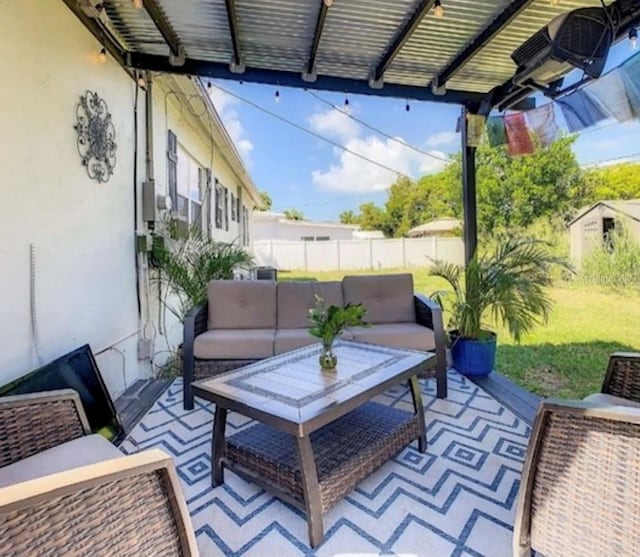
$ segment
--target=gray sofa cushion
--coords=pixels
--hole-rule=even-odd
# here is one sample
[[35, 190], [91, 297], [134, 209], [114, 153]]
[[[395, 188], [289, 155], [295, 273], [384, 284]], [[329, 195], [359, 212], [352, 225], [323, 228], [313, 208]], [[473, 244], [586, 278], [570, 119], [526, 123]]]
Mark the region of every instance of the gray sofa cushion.
[[213, 280], [208, 285], [208, 329], [273, 329], [276, 325], [276, 281], [235, 280], [231, 281], [223, 280]]
[[0, 488], [52, 474], [124, 456], [121, 452], [105, 438], [97, 434], [93, 434], [76, 439], [41, 452], [4, 467], [0, 468]]
[[282, 329], [295, 329], [309, 327], [308, 311], [315, 303], [315, 294], [324, 299], [327, 305], [343, 305], [342, 284], [338, 281], [330, 281], [322, 282], [308, 281], [290, 282], [286, 281], [278, 283], [277, 290], [277, 328]]
[[415, 310], [413, 294], [413, 279], [411, 274], [396, 274], [392, 275], [364, 276], [347, 276], [343, 280], [344, 303], [362, 303], [366, 309], [365, 321], [376, 324], [381, 323], [415, 323]]
[[427, 351], [431, 351], [435, 350], [435, 337], [432, 330], [415, 323], [389, 323], [373, 325], [369, 328], [358, 327], [350, 329], [356, 341], [385, 345], [393, 347], [413, 349]]
[[274, 356], [274, 329], [217, 329], [204, 332], [194, 339], [194, 354], [196, 358], [203, 359], [260, 359]]
[[288, 351], [293, 350], [316, 343], [320, 344], [318, 339], [310, 335], [307, 328], [297, 328], [295, 329], [277, 329], [275, 335], [275, 354], [281, 354]]

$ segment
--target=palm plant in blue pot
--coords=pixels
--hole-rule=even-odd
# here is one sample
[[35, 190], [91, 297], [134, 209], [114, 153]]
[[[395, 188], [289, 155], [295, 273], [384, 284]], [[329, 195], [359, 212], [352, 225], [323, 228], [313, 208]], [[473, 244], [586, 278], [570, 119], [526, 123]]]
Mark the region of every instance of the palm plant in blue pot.
[[551, 272], [553, 266], [557, 265], [571, 269], [566, 259], [553, 256], [544, 242], [531, 239], [509, 239], [496, 247], [492, 252], [474, 256], [466, 266], [436, 261], [430, 271], [431, 275], [440, 277], [449, 283], [451, 290], [435, 292], [433, 296], [441, 306], [450, 312], [449, 332], [451, 343], [451, 352], [454, 369], [465, 375], [487, 375], [494, 369], [496, 352], [497, 334], [486, 325], [486, 321], [505, 327], [516, 342], [537, 325], [546, 323], [552, 309], [552, 301], [547, 291], [553, 280]]

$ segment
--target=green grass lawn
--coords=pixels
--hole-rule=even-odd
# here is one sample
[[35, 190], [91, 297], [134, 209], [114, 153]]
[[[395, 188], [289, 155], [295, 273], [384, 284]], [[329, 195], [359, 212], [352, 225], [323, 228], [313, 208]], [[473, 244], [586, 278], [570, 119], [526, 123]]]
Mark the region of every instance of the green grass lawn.
[[[518, 345], [503, 330], [497, 327], [499, 337], [496, 369], [527, 389], [540, 395], [568, 398], [581, 398], [592, 392], [599, 391], [610, 353], [619, 350], [629, 351], [640, 350], [640, 295], [638, 291], [616, 292], [601, 290], [591, 286], [558, 284], [551, 289], [550, 293], [555, 303], [553, 314], [548, 323], [539, 326]], [[329, 280], [339, 280], [346, 274], [374, 274], [374, 272], [291, 272], [279, 274], [282, 280], [306, 279]], [[417, 291], [427, 294], [446, 287], [444, 282], [428, 275], [426, 270], [412, 270]]]

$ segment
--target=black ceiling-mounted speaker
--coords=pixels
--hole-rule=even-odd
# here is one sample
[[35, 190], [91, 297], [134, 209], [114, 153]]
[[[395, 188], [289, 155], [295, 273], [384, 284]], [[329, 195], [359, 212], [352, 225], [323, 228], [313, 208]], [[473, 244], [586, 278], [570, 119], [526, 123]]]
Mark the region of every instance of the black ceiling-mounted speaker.
[[577, 9], [557, 17], [530, 38], [510, 55], [518, 67], [513, 79], [514, 84], [519, 85], [528, 84], [545, 88], [575, 68], [583, 70], [590, 77], [597, 78], [601, 75], [613, 40], [613, 33], [606, 9], [596, 7]]

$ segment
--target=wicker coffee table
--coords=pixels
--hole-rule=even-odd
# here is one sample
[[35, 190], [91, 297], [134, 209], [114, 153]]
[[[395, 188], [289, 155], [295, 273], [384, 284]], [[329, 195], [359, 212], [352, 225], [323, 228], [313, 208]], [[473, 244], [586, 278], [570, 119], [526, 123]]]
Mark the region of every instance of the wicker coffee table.
[[[318, 363], [320, 345], [314, 345], [290, 352], [193, 384], [194, 394], [216, 404], [212, 440], [212, 486], [223, 484], [223, 468], [227, 467], [250, 481], [255, 482], [306, 513], [311, 546], [315, 547], [323, 541], [322, 513], [347, 494], [361, 481], [416, 439], [421, 453], [426, 451], [425, 419], [417, 375], [429, 367], [434, 354], [353, 342], [339, 341], [334, 347], [339, 360], [336, 371], [322, 371]], [[414, 412], [408, 412], [370, 401], [373, 397], [404, 381], [408, 381], [412, 395]], [[257, 423], [225, 439], [227, 411], [234, 411], [254, 419]]]

